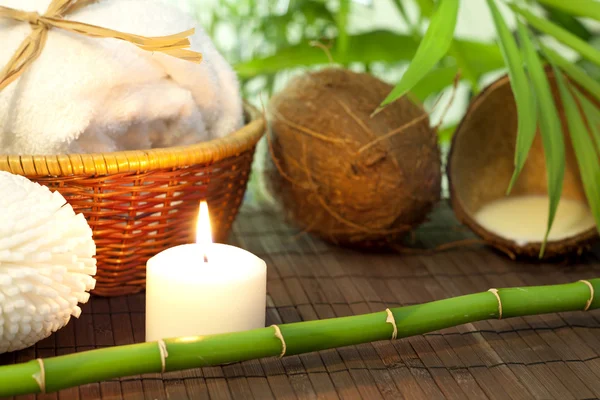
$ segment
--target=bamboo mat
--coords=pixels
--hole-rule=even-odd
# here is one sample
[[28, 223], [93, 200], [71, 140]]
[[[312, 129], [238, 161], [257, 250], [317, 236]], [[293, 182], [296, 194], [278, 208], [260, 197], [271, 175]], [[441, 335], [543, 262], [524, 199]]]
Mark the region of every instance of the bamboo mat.
[[[182, 372], [131, 377], [79, 387], [37, 397], [41, 399], [290, 399], [549, 399], [600, 399], [600, 311], [555, 314], [498, 321], [486, 321], [392, 342], [386, 341], [279, 359], [272, 358]], [[267, 325], [380, 311], [388, 307], [415, 304], [499, 287], [563, 283], [600, 276], [599, 250], [574, 264], [528, 264], [512, 262], [503, 256], [482, 247], [461, 248], [430, 255], [368, 254], [332, 247], [286, 226], [276, 214], [245, 206], [237, 220], [231, 242], [261, 256], [268, 264], [268, 294]], [[102, 347], [140, 342], [144, 340], [144, 294], [113, 298], [93, 297], [80, 318], [33, 348], [0, 356], [0, 365]], [[419, 231], [414, 240], [428, 248], [470, 236], [466, 230], [456, 225], [450, 210], [443, 205]]]

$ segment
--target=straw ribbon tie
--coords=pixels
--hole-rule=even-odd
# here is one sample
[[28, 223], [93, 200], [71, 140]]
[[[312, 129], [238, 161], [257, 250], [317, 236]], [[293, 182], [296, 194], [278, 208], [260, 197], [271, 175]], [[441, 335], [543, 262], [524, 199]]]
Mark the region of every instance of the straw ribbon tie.
[[161, 372], [164, 373], [166, 372], [166, 360], [169, 355], [167, 349], [166, 343], [161, 339], [160, 338], [157, 342], [159, 349], [160, 356], [161, 360]]
[[42, 359], [39, 358], [35, 360], [39, 363], [40, 370], [39, 372], [33, 375], [33, 378], [39, 386], [41, 393], [46, 393], [46, 388], [45, 369], [44, 364]]
[[490, 292], [496, 297], [498, 304], [498, 311], [499, 315], [498, 319], [502, 319], [503, 310], [502, 307], [502, 303], [498, 290], [494, 288], [487, 290]]
[[10, 18], [18, 21], [25, 22], [35, 25], [41, 24], [45, 23], [40, 15], [36, 12], [32, 12], [24, 11], [8, 8], [9, 7], [0, 6], [0, 15], [6, 18]]
[[279, 326], [275, 325], [271, 325], [274, 329], [275, 333], [275, 337], [280, 340], [282, 346], [282, 350], [279, 356], [279, 358], [283, 358], [285, 354], [287, 349], [286, 343], [283, 336]]
[[41, 15], [36, 12], [24, 11], [2, 6], [0, 6], [0, 18], [9, 19], [29, 23], [32, 27], [32, 32], [19, 46], [10, 60], [0, 71], [0, 91], [6, 87], [20, 76], [40, 55], [46, 41], [47, 33], [50, 28], [57, 28], [92, 37], [111, 38], [127, 41], [146, 51], [159, 52], [181, 59], [198, 63], [202, 60], [202, 54], [189, 50], [190, 42], [188, 37], [194, 33], [194, 29], [167, 36], [155, 37], [147, 37], [125, 33], [102, 27], [64, 19], [65, 15], [95, 1], [96, 0], [53, 0], [45, 13]]
[[587, 285], [590, 291], [590, 297], [588, 301], [586, 303], [586, 307], [585, 305], [584, 311], [588, 311], [590, 308], [595, 295], [593, 286], [589, 281], [585, 280], [578, 281]]
[[398, 331], [396, 323], [394, 316], [392, 312], [388, 307], [386, 310], [387, 315], [386, 322], [391, 324], [393, 328], [392, 337], [391, 339], [393, 340], [397, 339], [397, 335]]

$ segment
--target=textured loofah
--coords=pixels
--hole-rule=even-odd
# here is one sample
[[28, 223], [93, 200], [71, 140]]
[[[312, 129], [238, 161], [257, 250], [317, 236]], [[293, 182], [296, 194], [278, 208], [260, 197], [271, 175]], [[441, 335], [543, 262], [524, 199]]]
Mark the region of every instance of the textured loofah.
[[46, 187], [30, 181], [24, 177], [0, 171], [0, 272], [0, 353], [22, 349], [30, 346], [66, 325], [72, 316], [79, 317], [81, 310], [77, 304], [88, 302], [89, 292], [95, 285], [96, 261], [94, 257], [96, 248], [89, 225], [82, 214], [76, 214], [60, 193], [51, 191]]

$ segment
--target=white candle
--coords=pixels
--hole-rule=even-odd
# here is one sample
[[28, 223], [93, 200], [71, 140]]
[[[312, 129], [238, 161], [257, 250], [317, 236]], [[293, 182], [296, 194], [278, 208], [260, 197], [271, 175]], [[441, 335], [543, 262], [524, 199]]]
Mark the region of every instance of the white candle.
[[[547, 225], [549, 201], [547, 196], [528, 195], [524, 196], [513, 196], [502, 198], [487, 204], [479, 210], [475, 216], [476, 221], [487, 230], [507, 239], [515, 241], [518, 245], [524, 245], [531, 242], [539, 242], [543, 241]], [[574, 236], [594, 227], [595, 220], [588, 206], [582, 202], [565, 198], [561, 198], [548, 240], [555, 241]]]
[[249, 330], [265, 326], [266, 291], [266, 265], [264, 261], [243, 249], [228, 245], [212, 243], [208, 213], [206, 203], [201, 203], [197, 232], [197, 243], [178, 246], [166, 250], [156, 255], [147, 262], [146, 276], [146, 341], [154, 341], [167, 338], [193, 336]]

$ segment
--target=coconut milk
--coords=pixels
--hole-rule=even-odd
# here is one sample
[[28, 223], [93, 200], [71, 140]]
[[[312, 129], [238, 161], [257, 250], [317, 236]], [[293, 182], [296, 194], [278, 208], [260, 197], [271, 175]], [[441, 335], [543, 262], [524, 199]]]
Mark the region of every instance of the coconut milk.
[[[528, 195], [522, 196], [506, 197], [487, 204], [476, 213], [475, 221], [487, 230], [503, 238], [515, 241], [518, 245], [523, 245], [529, 242], [542, 242], [546, 231], [549, 205], [549, 201], [547, 196]], [[589, 208], [586, 204], [579, 201], [562, 198], [559, 204], [554, 222], [547, 241], [555, 241], [574, 236], [595, 226], [595, 220]]]

